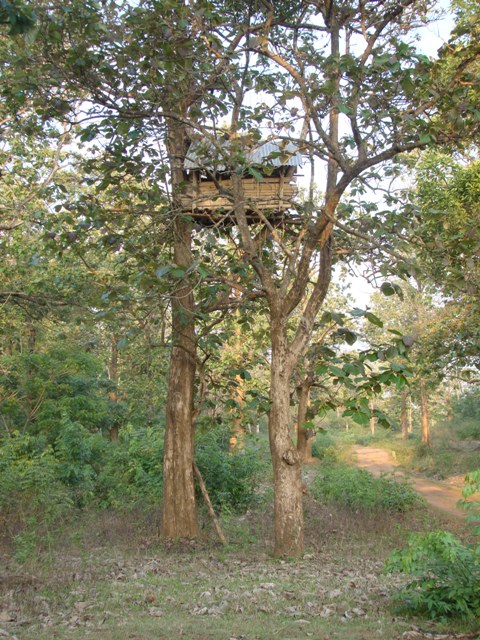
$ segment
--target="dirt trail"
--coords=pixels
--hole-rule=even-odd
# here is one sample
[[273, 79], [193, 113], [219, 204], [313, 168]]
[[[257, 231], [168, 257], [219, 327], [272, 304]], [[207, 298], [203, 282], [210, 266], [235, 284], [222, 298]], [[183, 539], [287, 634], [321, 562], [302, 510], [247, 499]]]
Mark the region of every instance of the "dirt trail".
[[433, 506], [439, 509], [461, 518], [467, 517], [465, 511], [456, 506], [457, 502], [461, 497], [461, 488], [452, 486], [448, 484], [409, 474], [401, 470], [399, 463], [395, 459], [394, 454], [387, 450], [377, 448], [355, 445], [352, 450], [355, 455], [354, 460], [358, 467], [362, 468], [367, 470], [376, 476], [386, 473], [396, 471], [409, 478], [417, 492], [421, 495]]

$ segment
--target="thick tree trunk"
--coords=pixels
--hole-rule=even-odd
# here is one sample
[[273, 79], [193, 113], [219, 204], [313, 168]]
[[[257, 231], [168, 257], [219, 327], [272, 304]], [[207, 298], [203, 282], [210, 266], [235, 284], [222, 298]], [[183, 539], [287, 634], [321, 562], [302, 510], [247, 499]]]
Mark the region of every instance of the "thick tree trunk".
[[[179, 283], [171, 298], [172, 318], [172, 348], [170, 362], [166, 408], [166, 423], [164, 444], [162, 533], [165, 538], [190, 538], [198, 536], [198, 527], [194, 479], [194, 391], [196, 364], [195, 305], [192, 287], [186, 276]], [[172, 166], [174, 233], [174, 264], [187, 271], [192, 263], [192, 224], [181, 216], [181, 205], [178, 198], [184, 180], [183, 161], [186, 152], [187, 138], [184, 124], [172, 123], [169, 134], [169, 150]]]
[[[195, 360], [195, 328], [193, 314], [193, 295], [190, 284], [185, 279], [172, 297], [172, 337], [173, 343], [170, 362], [166, 408], [166, 425], [164, 445], [164, 485], [162, 531], [164, 538], [191, 538], [198, 535], [198, 530], [193, 468], [194, 456], [194, 433], [193, 424]], [[191, 229], [190, 223], [179, 220], [176, 223], [176, 234], [174, 256], [175, 265], [185, 266], [185, 260], [190, 254]]]
[[301, 472], [301, 457], [291, 439], [290, 401], [289, 385], [291, 370], [287, 363], [286, 343], [278, 328], [272, 326], [272, 348], [269, 429], [270, 445], [273, 465], [274, 481], [275, 539], [274, 555], [278, 557], [297, 557], [302, 554], [304, 542], [303, 502], [303, 490]]
[[425, 382], [422, 378], [419, 384], [420, 401], [421, 421], [421, 439], [422, 443], [428, 446], [430, 445], [430, 420], [428, 398]]
[[297, 449], [300, 454], [302, 462], [309, 462], [312, 458], [312, 446], [314, 439], [314, 435], [312, 431], [304, 427], [307, 417], [307, 413], [310, 402], [311, 379], [307, 378], [297, 387], [298, 404], [297, 417]]
[[402, 392], [401, 397], [401, 422], [402, 438], [407, 441], [409, 437], [408, 402], [408, 398], [409, 394], [408, 388]]

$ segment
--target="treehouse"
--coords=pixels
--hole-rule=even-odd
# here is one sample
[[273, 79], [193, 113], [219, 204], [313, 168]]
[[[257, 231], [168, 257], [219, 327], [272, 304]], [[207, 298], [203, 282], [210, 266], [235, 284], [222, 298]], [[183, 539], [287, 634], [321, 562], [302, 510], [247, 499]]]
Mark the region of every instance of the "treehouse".
[[242, 178], [242, 187], [248, 221], [253, 222], [263, 217], [273, 221], [283, 217], [285, 212], [292, 207], [292, 200], [297, 192], [295, 177], [296, 171], [302, 164], [302, 158], [294, 144], [275, 141], [268, 141], [253, 146], [238, 138], [233, 140], [221, 141], [215, 146], [212, 142], [196, 141], [191, 144], [184, 163], [187, 184], [181, 200], [185, 212], [195, 218], [196, 222], [206, 226], [219, 223], [226, 224], [232, 221], [232, 214], [234, 210], [234, 200], [232, 190], [232, 174], [240, 174]]

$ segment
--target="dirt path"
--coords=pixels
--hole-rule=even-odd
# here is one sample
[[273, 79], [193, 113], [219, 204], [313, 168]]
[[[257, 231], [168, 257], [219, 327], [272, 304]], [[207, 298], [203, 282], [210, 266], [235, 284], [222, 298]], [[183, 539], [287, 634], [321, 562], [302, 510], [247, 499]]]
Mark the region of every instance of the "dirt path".
[[466, 514], [464, 510], [460, 509], [456, 506], [458, 500], [462, 497], [460, 488], [418, 476], [408, 474], [402, 471], [392, 452], [383, 449], [354, 445], [353, 450], [355, 463], [359, 467], [367, 470], [376, 476], [390, 472], [397, 471], [410, 479], [416, 491], [426, 499], [432, 506], [458, 517], [464, 518]]

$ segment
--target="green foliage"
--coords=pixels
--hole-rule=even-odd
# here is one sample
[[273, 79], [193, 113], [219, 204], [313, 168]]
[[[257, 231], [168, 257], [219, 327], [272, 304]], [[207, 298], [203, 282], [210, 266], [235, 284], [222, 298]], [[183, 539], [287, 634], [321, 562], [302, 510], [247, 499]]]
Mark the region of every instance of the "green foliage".
[[37, 543], [45, 543], [54, 533], [60, 522], [69, 512], [73, 505], [73, 500], [68, 488], [60, 481], [60, 463], [51, 447], [45, 445], [44, 439], [25, 434], [15, 433], [3, 443], [0, 449], [0, 529], [8, 537], [15, 540], [20, 559], [26, 559], [27, 555], [36, 548]]
[[417, 506], [422, 503], [422, 499], [418, 496], [406, 480], [390, 475], [386, 475], [376, 478], [367, 471], [344, 464], [328, 464], [321, 468], [315, 481], [312, 491], [315, 498], [326, 503], [335, 503], [353, 509], [360, 509], [368, 511], [377, 511], [386, 510], [392, 512], [404, 512]]
[[425, 615], [433, 619], [452, 617], [471, 618], [480, 616], [480, 556], [479, 549], [475, 550], [466, 546], [451, 533], [442, 531], [435, 531], [424, 535], [416, 534], [409, 537], [407, 549], [395, 550], [387, 561], [386, 568], [387, 572], [400, 571], [413, 577], [412, 581], [395, 596], [395, 601], [403, 609], [415, 614]]
[[80, 422], [74, 422], [65, 417], [61, 422], [59, 434], [54, 445], [55, 456], [58, 463], [57, 475], [62, 484], [71, 489], [76, 505], [83, 506], [88, 504], [95, 496], [98, 491], [98, 479], [99, 471], [104, 464], [108, 443], [99, 433], [92, 434]]
[[162, 491], [163, 431], [159, 428], [135, 428], [129, 425], [123, 428], [118, 442], [110, 442], [99, 433], [92, 433], [81, 424], [64, 417], [60, 424], [59, 433], [53, 445], [48, 444], [47, 438], [16, 432], [0, 443], [0, 527], [10, 539], [14, 539], [21, 556], [35, 550], [37, 543], [43, 542], [59, 528], [61, 520], [77, 508], [97, 507], [104, 508], [124, 508], [160, 501]]
[[316, 435], [315, 440], [312, 446], [312, 456], [324, 461], [335, 462], [337, 459], [337, 452], [334, 438], [327, 432], [320, 431]]
[[[475, 535], [480, 535], [480, 502], [477, 500], [480, 495], [480, 469], [477, 469], [467, 474], [465, 478], [465, 485], [462, 491], [462, 499], [459, 503], [459, 505], [466, 509], [469, 513], [466, 521], [473, 524], [472, 533]], [[480, 544], [476, 550], [479, 555], [480, 553]]]
[[480, 420], [480, 387], [474, 387], [463, 394], [455, 404], [453, 408], [455, 415], [456, 415], [462, 418], [471, 418]]
[[16, 355], [2, 358], [2, 371], [0, 377], [0, 387], [4, 392], [5, 400], [0, 404], [0, 408], [10, 428], [17, 429], [27, 428], [32, 433], [45, 434], [51, 445], [61, 431], [65, 418], [81, 423], [87, 429], [93, 431], [106, 431], [114, 421], [119, 419], [122, 408], [120, 403], [110, 403], [107, 392], [113, 388], [112, 383], [106, 378], [103, 365], [95, 356], [79, 348], [57, 347], [41, 353]]
[[456, 437], [461, 440], [467, 440], [471, 439], [476, 440], [480, 440], [480, 420], [464, 418], [461, 423], [457, 425], [456, 432]]
[[99, 475], [98, 481], [99, 485], [98, 489], [101, 506], [121, 508], [141, 502], [155, 502], [159, 500], [162, 494], [163, 478], [163, 430], [159, 427], [136, 427], [130, 424], [123, 427], [120, 432], [119, 441], [109, 444], [109, 455]]
[[258, 446], [253, 442], [247, 441], [242, 450], [229, 451], [229, 440], [232, 434], [229, 430], [216, 428], [199, 435], [196, 446], [195, 456], [197, 464], [202, 474], [214, 507], [220, 511], [227, 511], [240, 513], [245, 511], [254, 503], [256, 484], [262, 465], [260, 460]]
[[6, 0], [0, 0], [0, 25], [9, 25], [9, 35], [14, 36], [27, 33], [34, 28], [36, 20], [35, 14], [31, 7], [28, 6], [24, 3], [17, 0], [13, 2]]

